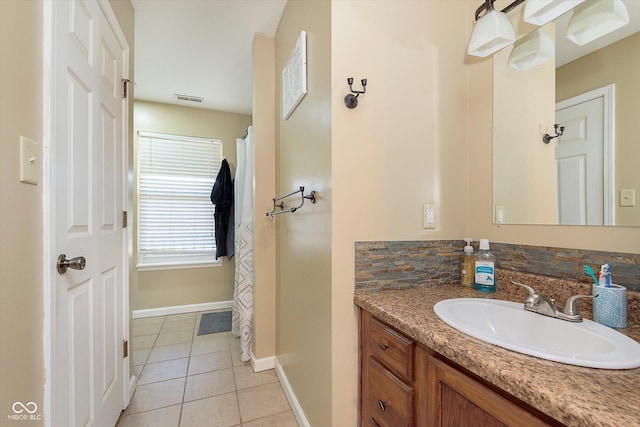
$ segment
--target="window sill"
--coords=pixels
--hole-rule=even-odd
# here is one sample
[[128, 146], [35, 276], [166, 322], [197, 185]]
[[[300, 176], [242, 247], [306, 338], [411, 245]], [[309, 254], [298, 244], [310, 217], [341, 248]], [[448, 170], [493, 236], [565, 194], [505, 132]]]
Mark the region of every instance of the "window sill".
[[140, 263], [136, 265], [138, 271], [172, 270], [181, 269], [221, 267], [223, 263], [223, 259], [221, 257], [218, 261], [196, 262], [187, 263], [185, 262], [179, 262], [173, 263], [163, 262], [151, 263], [153, 262]]

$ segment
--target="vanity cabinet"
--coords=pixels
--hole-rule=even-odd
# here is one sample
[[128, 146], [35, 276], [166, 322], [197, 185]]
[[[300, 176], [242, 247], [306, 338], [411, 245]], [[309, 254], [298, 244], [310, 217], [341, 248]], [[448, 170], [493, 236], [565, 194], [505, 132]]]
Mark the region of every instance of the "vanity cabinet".
[[416, 426], [443, 427], [476, 426], [480, 427], [509, 426], [515, 427], [561, 425], [554, 420], [534, 410], [506, 393], [467, 373], [439, 355], [374, 317], [365, 310], [361, 310], [360, 325], [360, 408], [359, 425], [363, 427], [406, 427]]

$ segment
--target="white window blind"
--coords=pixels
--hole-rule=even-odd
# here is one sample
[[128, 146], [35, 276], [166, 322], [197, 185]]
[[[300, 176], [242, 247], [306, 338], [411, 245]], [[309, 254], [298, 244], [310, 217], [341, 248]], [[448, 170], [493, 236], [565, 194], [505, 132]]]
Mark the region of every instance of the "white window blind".
[[157, 267], [215, 263], [214, 207], [210, 199], [211, 190], [220, 167], [222, 154], [222, 142], [218, 140], [139, 132], [138, 149], [138, 267]]

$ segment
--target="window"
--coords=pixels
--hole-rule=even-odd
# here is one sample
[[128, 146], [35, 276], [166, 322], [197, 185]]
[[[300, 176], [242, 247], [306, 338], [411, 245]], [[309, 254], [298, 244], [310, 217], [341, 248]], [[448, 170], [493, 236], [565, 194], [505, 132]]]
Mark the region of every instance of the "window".
[[211, 190], [220, 167], [222, 155], [222, 142], [218, 140], [180, 136], [139, 132], [137, 173], [138, 233], [138, 268], [142, 270], [211, 265], [219, 265], [220, 261], [215, 261], [214, 207], [210, 199]]

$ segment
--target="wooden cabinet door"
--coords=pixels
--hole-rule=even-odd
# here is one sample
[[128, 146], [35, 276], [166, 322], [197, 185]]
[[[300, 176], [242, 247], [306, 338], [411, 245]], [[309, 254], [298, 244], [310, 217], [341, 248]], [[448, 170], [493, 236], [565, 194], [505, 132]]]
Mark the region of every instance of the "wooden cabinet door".
[[429, 355], [427, 367], [427, 425], [435, 427], [457, 427], [461, 426], [470, 427], [536, 427], [549, 425], [524, 409], [453, 367]]

